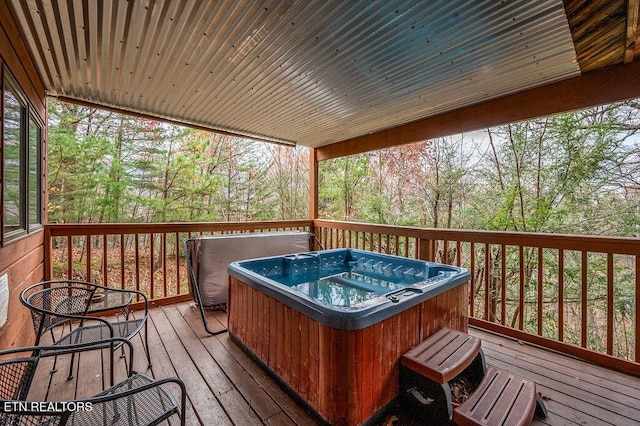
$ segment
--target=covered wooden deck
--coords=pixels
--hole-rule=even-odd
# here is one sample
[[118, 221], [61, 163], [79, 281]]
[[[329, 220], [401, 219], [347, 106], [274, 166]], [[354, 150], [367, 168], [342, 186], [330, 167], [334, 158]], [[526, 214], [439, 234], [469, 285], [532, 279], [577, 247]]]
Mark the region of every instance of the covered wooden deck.
[[[304, 425], [317, 424], [316, 420], [283, 391], [275, 382], [232, 341], [227, 332], [213, 337], [205, 332], [196, 307], [191, 301], [154, 308], [150, 311], [149, 338], [153, 367], [148, 371], [139, 338], [135, 343], [137, 352], [134, 363], [137, 370], [159, 378], [177, 375], [185, 382], [188, 394], [187, 424], [246, 425], [262, 424], [281, 425]], [[640, 425], [640, 378], [616, 372], [524, 343], [472, 328], [470, 333], [481, 338], [488, 364], [496, 366], [535, 381], [549, 411], [549, 417], [544, 421], [535, 420], [534, 424], [565, 425]], [[72, 398], [73, 393], [91, 394], [100, 390], [108, 376], [108, 371], [101, 371], [99, 355], [87, 353], [80, 357], [80, 373], [74, 381], [66, 381], [66, 368], [60, 366], [49, 387], [48, 400], [62, 400]], [[209, 325], [223, 327], [226, 320], [225, 313], [209, 313], [212, 318]], [[420, 424], [403, 418], [395, 423], [390, 415], [383, 419], [382, 424]], [[124, 361], [120, 361], [117, 376], [124, 375]]]

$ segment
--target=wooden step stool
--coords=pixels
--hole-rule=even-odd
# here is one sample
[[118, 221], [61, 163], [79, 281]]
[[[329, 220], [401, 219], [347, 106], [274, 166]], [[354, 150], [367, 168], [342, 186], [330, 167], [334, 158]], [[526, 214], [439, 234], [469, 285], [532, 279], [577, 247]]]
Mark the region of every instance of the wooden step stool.
[[502, 425], [509, 426], [528, 425], [532, 422], [536, 409], [536, 390], [535, 383], [526, 379], [511, 374], [505, 371], [490, 367], [481, 383], [468, 400], [453, 410], [453, 421], [460, 426], [483, 425]]
[[[546, 418], [546, 409], [542, 400], [536, 393], [535, 383], [531, 381], [492, 367], [487, 370], [479, 339], [462, 332], [445, 328], [440, 330], [401, 357], [401, 386], [405, 399], [415, 407], [416, 403], [422, 406], [419, 415], [424, 417], [429, 424], [447, 424], [452, 419], [455, 423], [463, 426], [472, 425], [525, 425], [530, 424], [535, 414]], [[470, 379], [479, 384], [470, 397], [458, 407], [453, 410], [451, 390], [448, 382], [463, 373]]]
[[400, 380], [405, 400], [412, 406], [420, 408], [421, 415], [429, 416], [429, 423], [448, 422], [452, 417], [452, 394], [448, 382], [465, 371], [478, 384], [486, 372], [484, 357], [479, 339], [460, 331], [443, 328], [412, 349], [401, 357], [401, 371]]

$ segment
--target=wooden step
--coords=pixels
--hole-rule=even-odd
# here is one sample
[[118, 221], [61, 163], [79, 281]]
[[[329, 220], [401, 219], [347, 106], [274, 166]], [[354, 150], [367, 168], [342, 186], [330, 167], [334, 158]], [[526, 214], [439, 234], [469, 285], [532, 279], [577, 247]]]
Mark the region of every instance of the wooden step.
[[481, 345], [480, 339], [463, 332], [446, 328], [443, 328], [434, 334], [402, 356], [401, 361], [402, 365], [440, 384], [446, 383], [464, 371], [466, 367], [470, 365], [479, 354]]
[[534, 382], [495, 368], [489, 367], [483, 380], [468, 400], [453, 410], [453, 421], [460, 426], [479, 425], [503, 425], [507, 426], [528, 425], [532, 422], [536, 408], [536, 390]]

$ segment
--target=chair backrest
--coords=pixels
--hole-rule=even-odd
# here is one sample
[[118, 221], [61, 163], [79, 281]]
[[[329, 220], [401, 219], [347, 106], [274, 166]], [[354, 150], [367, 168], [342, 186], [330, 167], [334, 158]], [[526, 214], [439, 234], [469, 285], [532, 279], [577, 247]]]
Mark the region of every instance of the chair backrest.
[[42, 282], [31, 286], [21, 293], [20, 298], [21, 302], [30, 309], [35, 334], [38, 342], [40, 336], [53, 327], [64, 322], [69, 321], [68, 317], [55, 315], [56, 312], [69, 314], [80, 315], [86, 314], [90, 300], [94, 290], [81, 283], [67, 282]]
[[30, 356], [0, 361], [0, 400], [26, 400], [29, 389], [35, 373], [39, 357]]
[[[184, 383], [177, 378], [153, 379], [143, 374], [136, 373], [129, 367], [127, 373], [127, 378], [121, 382], [106, 389], [96, 395], [83, 395], [86, 389], [80, 386], [65, 389], [72, 391], [72, 399], [60, 400], [56, 398], [33, 402], [49, 402], [58, 401], [62, 403], [53, 410], [48, 407], [43, 409], [39, 404], [31, 405], [30, 387], [40, 390], [51, 383], [50, 374], [44, 375], [36, 372], [40, 359], [93, 350], [110, 349], [109, 368], [113, 371], [114, 344], [125, 344], [128, 349], [128, 366], [134, 365], [132, 344], [123, 337], [63, 346], [33, 346], [0, 350], [0, 425], [70, 425], [81, 426], [126, 424], [130, 425], [144, 425], [157, 424], [175, 414], [180, 415], [180, 425], [185, 426], [186, 393]], [[168, 382], [178, 385], [180, 389], [180, 406], [169, 389], [164, 387]]]
[[227, 299], [229, 277], [227, 270], [229, 264], [239, 260], [280, 255], [310, 251], [314, 249], [314, 235], [308, 232], [292, 231], [281, 231], [266, 233], [251, 233], [196, 237], [185, 242], [185, 249], [189, 270], [191, 295], [195, 298], [192, 286], [197, 284], [202, 301], [195, 300], [206, 307], [213, 307], [226, 303]]

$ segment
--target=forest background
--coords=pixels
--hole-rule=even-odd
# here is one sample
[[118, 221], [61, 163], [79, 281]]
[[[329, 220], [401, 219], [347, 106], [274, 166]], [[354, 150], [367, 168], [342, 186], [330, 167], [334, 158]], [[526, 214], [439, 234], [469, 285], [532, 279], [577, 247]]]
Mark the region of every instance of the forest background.
[[[321, 162], [319, 177], [320, 218], [425, 227], [635, 236], [640, 234], [640, 100], [620, 103], [428, 141]], [[48, 195], [48, 222], [53, 223], [234, 221], [302, 219], [308, 217], [308, 148], [260, 143], [66, 103], [51, 98], [49, 104]]]

